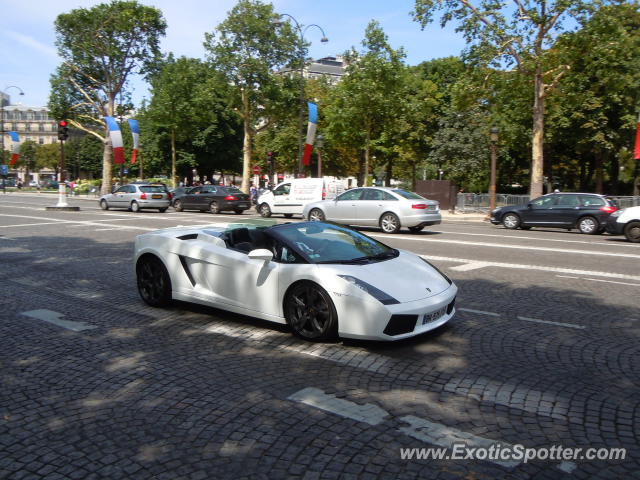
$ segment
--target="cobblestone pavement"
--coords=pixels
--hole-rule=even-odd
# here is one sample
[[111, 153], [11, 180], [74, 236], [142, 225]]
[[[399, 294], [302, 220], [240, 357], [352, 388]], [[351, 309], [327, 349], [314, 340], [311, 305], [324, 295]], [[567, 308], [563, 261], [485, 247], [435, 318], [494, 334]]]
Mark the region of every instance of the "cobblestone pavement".
[[[438, 235], [385, 237], [390, 244], [433, 257], [460, 287], [457, 317], [442, 329], [398, 344], [346, 341], [318, 344], [297, 340], [285, 327], [213, 309], [180, 303], [163, 310], [145, 306], [136, 293], [131, 262], [134, 236], [147, 230], [174, 225], [238, 220], [230, 215], [99, 212], [92, 203], [81, 203], [79, 213], [45, 212], [40, 197], [0, 196], [0, 247], [3, 295], [0, 299], [0, 479], [115, 479], [324, 478], [328, 479], [495, 478], [640, 478], [639, 421], [640, 248], [608, 237], [589, 237], [561, 232], [505, 232], [485, 224], [442, 225]], [[475, 460], [402, 460], [401, 449], [451, 445], [455, 441], [481, 448], [495, 441], [504, 445], [626, 448], [625, 460], [498, 462]], [[543, 266], [554, 266], [574, 273], [544, 271]], [[429, 243], [433, 239], [449, 239], [452, 243]]]

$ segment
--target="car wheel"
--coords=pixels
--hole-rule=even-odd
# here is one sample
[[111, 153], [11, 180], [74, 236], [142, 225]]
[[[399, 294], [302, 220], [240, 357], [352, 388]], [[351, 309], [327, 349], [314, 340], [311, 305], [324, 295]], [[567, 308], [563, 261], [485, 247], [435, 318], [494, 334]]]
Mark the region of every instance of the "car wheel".
[[160, 208], [158, 209], [160, 213], [165, 213], [167, 211], [167, 207], [163, 207], [165, 208]]
[[308, 216], [308, 220], [311, 221], [325, 221], [325, 215], [323, 211], [317, 208], [313, 208], [309, 213]]
[[218, 203], [216, 201], [212, 201], [209, 206], [209, 209], [210, 213], [215, 214], [221, 213], [220, 212], [220, 211]]
[[408, 227], [410, 233], [418, 233], [423, 230], [424, 226], [415, 226], [411, 227]]
[[382, 215], [379, 222], [381, 228], [383, 232], [388, 233], [396, 233], [400, 230], [401, 226], [400, 221], [396, 215], [389, 212]]
[[140, 207], [139, 205], [136, 201], [132, 201], [132, 202], [130, 206], [130, 210], [135, 213], [139, 212], [140, 211]]
[[284, 217], [287, 218], [292, 218], [293, 216], [293, 214], [289, 213], [284, 214]]
[[105, 201], [104, 199], [100, 201], [100, 206], [102, 210], [109, 210], [109, 206], [106, 200]]
[[182, 212], [183, 210], [182, 200], [176, 200], [173, 205], [176, 212]]
[[502, 222], [505, 228], [510, 229], [517, 229], [520, 225], [521, 221], [519, 216], [515, 214], [511, 213], [504, 215]]
[[136, 272], [138, 292], [143, 300], [152, 307], [162, 307], [168, 305], [171, 300], [171, 283], [169, 275], [162, 261], [157, 257], [150, 254], [142, 256], [138, 261], [136, 267]]
[[326, 291], [314, 282], [304, 281], [298, 283], [291, 288], [285, 297], [284, 306], [285, 318], [295, 334], [300, 337], [307, 340], [328, 340], [336, 337], [338, 332], [338, 319], [334, 304]]
[[240, 209], [236, 209], [234, 210], [235, 214], [240, 215], [242, 215], [244, 210]]
[[580, 219], [577, 226], [579, 231], [583, 234], [587, 234], [592, 235], [598, 233], [599, 227], [598, 221], [593, 217], [587, 216]]
[[627, 224], [624, 229], [624, 234], [628, 241], [635, 243], [640, 243], [640, 221], [632, 221]]
[[267, 218], [271, 217], [272, 212], [268, 204], [264, 203], [262, 204], [261, 204], [259, 208], [259, 212], [262, 217]]

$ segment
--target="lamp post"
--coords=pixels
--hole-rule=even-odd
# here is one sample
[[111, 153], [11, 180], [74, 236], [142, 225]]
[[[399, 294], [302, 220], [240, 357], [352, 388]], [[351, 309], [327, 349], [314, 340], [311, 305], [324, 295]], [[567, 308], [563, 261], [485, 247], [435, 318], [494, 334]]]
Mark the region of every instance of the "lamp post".
[[318, 178], [322, 178], [322, 160], [321, 151], [324, 145], [324, 137], [320, 134], [319, 134], [316, 139], [316, 143], [318, 159], [317, 170], [317, 174]]
[[490, 160], [490, 173], [489, 196], [489, 216], [495, 208], [496, 204], [496, 174], [497, 152], [497, 144], [499, 137], [500, 129], [494, 125], [490, 130], [491, 155]]
[[[322, 34], [321, 41], [323, 44], [329, 41], [322, 27], [316, 24], [311, 24], [304, 27], [291, 15], [284, 13], [279, 17], [287, 16], [293, 21], [298, 32], [299, 47], [299, 63], [300, 85], [299, 100], [298, 139], [298, 171], [299, 177], [303, 172], [303, 145], [302, 134], [304, 118], [305, 98], [304, 65], [305, 67], [305, 42], [304, 35], [310, 27], [315, 27], [319, 29]], [[276, 21], [272, 23], [276, 28], [282, 25], [282, 21]]]

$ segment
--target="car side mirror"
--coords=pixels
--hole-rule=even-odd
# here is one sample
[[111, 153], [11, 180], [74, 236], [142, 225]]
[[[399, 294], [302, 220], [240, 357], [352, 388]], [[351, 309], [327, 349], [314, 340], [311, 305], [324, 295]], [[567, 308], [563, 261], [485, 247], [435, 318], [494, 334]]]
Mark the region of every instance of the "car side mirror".
[[273, 254], [270, 250], [264, 249], [256, 249], [254, 250], [253, 250], [248, 253], [248, 257], [251, 259], [257, 260], [261, 260], [265, 262], [270, 262], [273, 258]]

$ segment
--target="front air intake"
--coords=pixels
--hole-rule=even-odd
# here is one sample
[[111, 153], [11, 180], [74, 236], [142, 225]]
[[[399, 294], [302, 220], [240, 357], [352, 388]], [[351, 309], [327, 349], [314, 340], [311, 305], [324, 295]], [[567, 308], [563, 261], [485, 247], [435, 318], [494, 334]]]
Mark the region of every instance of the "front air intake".
[[394, 336], [409, 333], [413, 331], [416, 325], [418, 319], [418, 315], [397, 314], [399, 315], [392, 315], [383, 333], [390, 336]]

